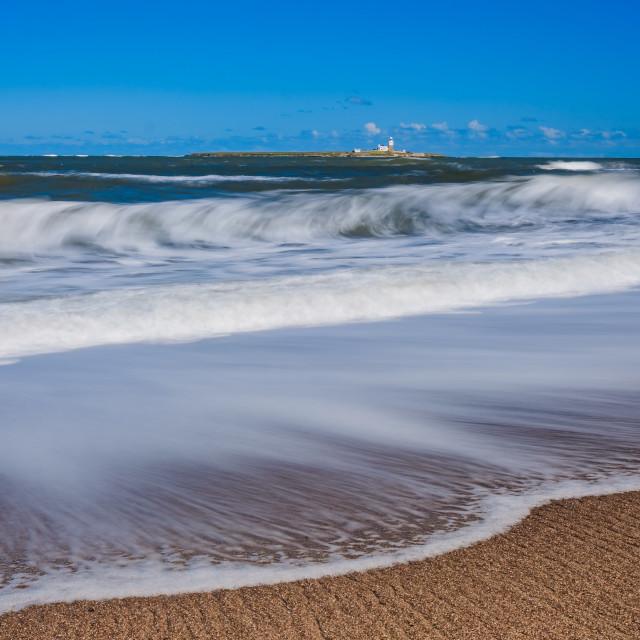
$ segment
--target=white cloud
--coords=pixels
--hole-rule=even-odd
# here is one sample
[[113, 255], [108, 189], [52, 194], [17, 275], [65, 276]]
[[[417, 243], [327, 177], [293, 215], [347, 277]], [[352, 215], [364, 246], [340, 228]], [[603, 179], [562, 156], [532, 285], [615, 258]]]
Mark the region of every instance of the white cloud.
[[530, 136], [531, 132], [527, 129], [522, 127], [518, 127], [511, 130], [507, 131], [506, 136], [512, 140], [522, 139]]
[[431, 123], [430, 128], [451, 139], [458, 137], [460, 135], [458, 131], [453, 130], [449, 128], [448, 122], [444, 122], [440, 123]]
[[400, 122], [399, 125], [401, 128], [414, 130], [417, 131], [422, 131], [426, 129], [426, 125], [421, 123], [408, 123]]
[[321, 134], [316, 130], [312, 130], [311, 132], [313, 136], [314, 137], [316, 138], [321, 136]]
[[549, 141], [553, 142], [557, 140], [565, 137], [565, 133], [561, 130], [550, 127], [540, 126], [539, 128], [542, 132], [545, 138]]
[[602, 132], [602, 134], [601, 134], [604, 139], [609, 140], [617, 138], [627, 138], [627, 134], [623, 131], [619, 130], [618, 131], [608, 132]]
[[376, 135], [380, 133], [382, 131], [375, 124], [374, 122], [369, 122], [364, 125], [365, 130], [366, 130], [369, 135]]
[[486, 133], [489, 129], [488, 125], [481, 124], [476, 118], [468, 123], [468, 127], [472, 134], [479, 137], [486, 137], [487, 135]]
[[578, 132], [573, 134], [573, 137], [576, 138], [583, 139], [588, 137], [592, 135], [591, 131], [585, 128], [581, 128]]

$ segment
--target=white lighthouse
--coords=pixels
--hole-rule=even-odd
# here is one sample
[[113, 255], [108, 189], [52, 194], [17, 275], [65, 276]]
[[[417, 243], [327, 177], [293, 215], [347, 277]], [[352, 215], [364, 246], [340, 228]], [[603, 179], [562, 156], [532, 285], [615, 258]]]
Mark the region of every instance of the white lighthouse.
[[389, 152], [393, 152], [394, 150], [394, 142], [392, 137], [389, 138], [388, 148]]

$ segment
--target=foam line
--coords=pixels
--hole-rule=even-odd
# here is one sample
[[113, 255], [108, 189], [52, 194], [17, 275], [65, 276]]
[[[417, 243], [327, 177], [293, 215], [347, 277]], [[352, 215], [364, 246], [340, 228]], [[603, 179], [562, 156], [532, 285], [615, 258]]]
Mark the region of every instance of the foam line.
[[189, 566], [176, 571], [169, 571], [153, 562], [143, 561], [134, 563], [128, 567], [88, 567], [76, 572], [57, 571], [40, 577], [27, 589], [12, 589], [7, 593], [0, 592], [0, 614], [32, 605], [68, 601], [163, 595], [228, 589], [347, 574], [351, 572], [391, 566], [395, 564], [422, 560], [474, 544], [506, 531], [528, 516], [532, 509], [555, 500], [640, 490], [640, 474], [620, 474], [586, 481], [570, 480], [543, 483], [534, 489], [516, 494], [507, 490], [489, 495], [476, 504], [474, 513], [481, 518], [453, 532], [444, 532], [432, 536], [422, 544], [417, 544], [396, 552], [381, 552], [353, 559], [333, 558], [325, 563], [296, 564], [288, 562], [265, 565], [250, 565], [230, 562], [212, 566], [205, 560], [195, 559]]
[[318, 275], [287, 276], [247, 281], [129, 287], [91, 294], [9, 303], [0, 306], [0, 359], [119, 343], [190, 341], [221, 335], [284, 328], [373, 321], [420, 314], [444, 312], [510, 301], [611, 292], [640, 285], [640, 255], [636, 252], [617, 251], [590, 256], [509, 262], [476, 263], [452, 262], [395, 267], [351, 269]]
[[317, 181], [317, 179], [298, 176], [291, 176], [234, 175], [212, 174], [198, 176], [180, 175], [164, 175], [120, 173], [88, 172], [69, 171], [65, 172], [44, 171], [22, 172], [20, 175], [31, 175], [47, 177], [58, 177], [76, 179], [124, 180], [155, 183], [166, 183], [205, 184], [221, 182], [246, 182], [250, 181], [267, 182], [274, 182]]

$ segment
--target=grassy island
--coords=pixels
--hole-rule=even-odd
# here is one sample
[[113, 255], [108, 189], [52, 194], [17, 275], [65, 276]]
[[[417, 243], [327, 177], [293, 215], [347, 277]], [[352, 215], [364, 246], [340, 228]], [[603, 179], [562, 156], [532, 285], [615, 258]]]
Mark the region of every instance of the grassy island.
[[387, 157], [412, 158], [445, 157], [444, 155], [438, 154], [372, 150], [370, 151], [360, 151], [356, 152], [334, 151], [294, 152], [201, 152], [189, 154], [185, 157], [197, 158], [202, 157], [342, 157], [352, 157], [356, 158], [365, 157]]

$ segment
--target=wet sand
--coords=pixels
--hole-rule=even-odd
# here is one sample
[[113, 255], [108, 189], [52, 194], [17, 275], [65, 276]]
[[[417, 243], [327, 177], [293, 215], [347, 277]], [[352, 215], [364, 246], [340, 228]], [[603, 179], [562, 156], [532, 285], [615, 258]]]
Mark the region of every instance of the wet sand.
[[218, 638], [249, 639], [335, 639], [471, 638], [475, 639], [556, 638], [640, 638], [640, 492], [553, 502], [535, 509], [530, 516], [509, 531], [483, 542], [432, 559], [337, 577], [206, 593], [36, 606], [0, 616], [0, 639], [55, 638], [168, 639]]

